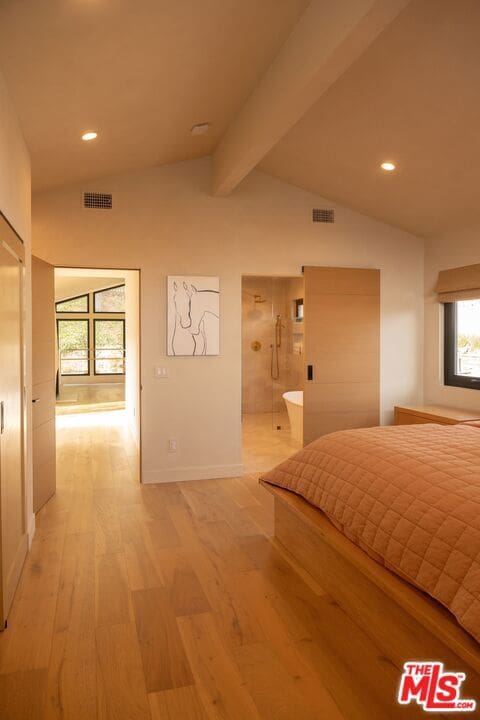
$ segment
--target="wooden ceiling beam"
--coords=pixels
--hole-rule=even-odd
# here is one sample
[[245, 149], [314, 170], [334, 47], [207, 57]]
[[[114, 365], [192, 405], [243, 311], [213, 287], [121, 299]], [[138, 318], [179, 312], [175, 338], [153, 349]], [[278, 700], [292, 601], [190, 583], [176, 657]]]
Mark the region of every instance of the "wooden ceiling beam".
[[410, 0], [312, 0], [275, 58], [232, 123], [213, 154], [212, 175], [212, 191], [215, 196], [228, 195], [248, 174], [280, 139], [294, 126], [307, 111], [368, 47], [383, 30], [409, 4]]

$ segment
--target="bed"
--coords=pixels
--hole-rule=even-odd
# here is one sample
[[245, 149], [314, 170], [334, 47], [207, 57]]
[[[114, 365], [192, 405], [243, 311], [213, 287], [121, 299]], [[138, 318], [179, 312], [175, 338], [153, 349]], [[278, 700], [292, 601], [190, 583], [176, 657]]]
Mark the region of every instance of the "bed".
[[479, 683], [480, 661], [480, 446], [480, 427], [474, 423], [451, 426], [424, 425], [371, 428], [336, 432], [318, 439], [263, 476], [260, 481], [275, 497], [275, 536], [370, 635], [387, 656], [400, 665], [408, 659], [439, 659], [462, 670], [467, 663]]

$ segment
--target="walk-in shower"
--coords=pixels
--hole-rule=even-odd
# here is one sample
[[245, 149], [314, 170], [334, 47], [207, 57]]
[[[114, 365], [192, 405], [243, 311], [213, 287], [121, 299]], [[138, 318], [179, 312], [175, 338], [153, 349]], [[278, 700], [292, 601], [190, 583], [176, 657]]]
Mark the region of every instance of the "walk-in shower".
[[303, 297], [303, 278], [299, 277], [244, 277], [242, 281], [242, 412], [244, 416], [255, 416], [260, 423], [260, 416], [275, 430], [290, 430], [283, 394], [290, 390], [301, 390], [303, 386], [303, 363], [302, 350], [303, 346], [302, 323], [298, 321], [297, 307], [299, 298]]

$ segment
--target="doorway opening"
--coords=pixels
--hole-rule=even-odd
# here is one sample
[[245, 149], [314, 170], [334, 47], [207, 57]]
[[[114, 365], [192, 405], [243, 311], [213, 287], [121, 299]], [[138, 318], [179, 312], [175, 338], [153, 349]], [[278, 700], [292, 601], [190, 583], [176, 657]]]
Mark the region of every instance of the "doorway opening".
[[80, 428], [87, 425], [114, 426], [124, 423], [139, 450], [140, 445], [140, 345], [139, 294], [140, 270], [123, 270], [56, 267], [55, 272], [55, 308], [57, 349], [56, 374], [56, 406], [57, 428], [70, 427], [77, 422]]
[[247, 472], [263, 472], [289, 456], [302, 446], [304, 363], [303, 312], [304, 282], [302, 277], [244, 276], [242, 280], [242, 423], [243, 461]]

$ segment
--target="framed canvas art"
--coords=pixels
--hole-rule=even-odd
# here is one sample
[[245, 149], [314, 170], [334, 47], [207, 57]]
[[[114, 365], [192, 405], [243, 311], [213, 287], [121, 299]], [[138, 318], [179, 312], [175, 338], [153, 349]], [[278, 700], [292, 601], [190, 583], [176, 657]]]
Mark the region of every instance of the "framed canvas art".
[[205, 276], [167, 276], [167, 355], [172, 356], [206, 356], [219, 355], [220, 288], [219, 277]]

